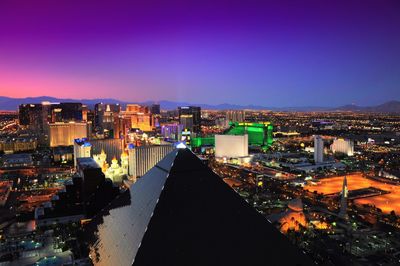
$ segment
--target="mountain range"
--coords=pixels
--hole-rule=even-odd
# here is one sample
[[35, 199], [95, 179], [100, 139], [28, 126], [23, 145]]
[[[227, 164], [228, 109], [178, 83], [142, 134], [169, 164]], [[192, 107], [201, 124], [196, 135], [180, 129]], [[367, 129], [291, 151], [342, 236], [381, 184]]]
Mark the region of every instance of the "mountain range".
[[169, 101], [165, 100], [157, 101], [133, 102], [125, 102], [109, 98], [87, 99], [65, 99], [46, 96], [19, 98], [13, 98], [0, 96], [0, 110], [17, 110], [20, 104], [35, 103], [39, 103], [44, 101], [55, 102], [81, 102], [91, 107], [100, 102], [107, 103], [118, 103], [124, 106], [129, 103], [135, 103], [143, 105], [149, 105], [157, 102], [161, 107], [162, 109], [169, 110], [175, 109], [180, 106], [199, 106], [203, 109], [217, 110], [238, 109], [264, 110], [281, 111], [341, 111], [364, 112], [400, 113], [400, 101], [391, 101], [375, 106], [368, 106], [346, 105], [338, 107], [322, 107], [314, 106], [292, 107], [271, 107], [255, 105], [238, 105], [225, 103], [216, 105], [181, 102]]

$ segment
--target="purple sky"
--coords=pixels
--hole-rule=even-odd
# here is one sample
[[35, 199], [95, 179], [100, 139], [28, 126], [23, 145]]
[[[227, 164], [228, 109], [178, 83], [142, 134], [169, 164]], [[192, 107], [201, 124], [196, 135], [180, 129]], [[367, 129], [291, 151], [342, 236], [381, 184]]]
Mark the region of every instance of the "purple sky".
[[80, 0], [18, 1], [0, 0], [0, 96], [20, 97], [46, 95], [60, 97], [83, 98], [99, 98], [110, 97], [127, 101], [170, 100], [214, 104], [218, 103], [253, 104], [268, 106], [335, 106], [350, 103], [363, 105], [378, 104], [388, 100], [400, 100], [400, 0], [322, 1], [244, 1], [225, 0], [181, 1], [88, 1]]

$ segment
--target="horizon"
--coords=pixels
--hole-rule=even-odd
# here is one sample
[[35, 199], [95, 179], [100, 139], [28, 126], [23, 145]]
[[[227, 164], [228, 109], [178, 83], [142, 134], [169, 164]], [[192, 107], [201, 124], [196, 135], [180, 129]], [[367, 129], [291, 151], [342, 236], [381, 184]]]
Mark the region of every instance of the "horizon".
[[36, 97], [42, 95], [53, 95], [58, 98], [115, 98], [122, 101], [144, 102], [153, 99], [214, 105], [226, 102], [234, 105], [281, 106], [341, 106], [349, 104], [360, 106], [377, 105], [395, 99], [400, 99], [399, 81], [400, 73], [400, 36], [397, 31], [400, 26], [400, 1], [363, 1], [362, 5], [355, 2], [341, 1], [330, 3], [309, 0], [301, 3], [262, 1], [226, 1], [192, 3], [177, 1], [167, 3], [154, 1], [150, 3], [98, 1], [77, 4], [69, 1], [49, 1], [23, 2], [4, 1], [0, 2], [0, 25], [9, 25], [0, 27], [0, 95], [11, 97]]
[[[353, 103], [344, 104], [339, 106], [319, 106], [315, 105], [293, 106], [268, 106], [249, 104], [248, 105], [242, 104], [234, 104], [226, 102], [222, 103], [212, 104], [196, 102], [190, 102], [186, 101], [178, 102], [180, 101], [160, 100], [129, 101], [112, 98], [61, 98], [53, 96], [46, 96], [44, 95], [40, 96], [17, 98], [0, 95], [0, 99], [3, 98], [7, 98], [16, 101], [20, 100], [19, 104], [26, 104], [25, 100], [34, 99], [34, 101], [28, 103], [38, 104], [49, 100], [45, 98], [51, 98], [59, 102], [61, 101], [68, 102], [79, 102], [84, 103], [90, 101], [101, 103], [108, 103], [135, 104], [140, 104], [144, 105], [149, 104], [161, 104], [161, 103], [180, 106], [186, 105], [189, 106], [208, 106], [204, 109], [216, 107], [215, 111], [216, 110], [229, 110], [229, 106], [234, 108], [240, 109], [242, 108], [251, 110], [251, 107], [253, 107], [257, 110], [264, 110], [261, 108], [266, 108], [265, 110], [271, 109], [272, 110], [278, 109], [279, 110], [283, 110], [287, 109], [286, 111], [293, 109], [293, 111], [311, 111], [309, 110], [317, 111], [320, 107], [320, 111], [334, 111], [332, 109], [351, 106], [363, 108], [369, 108], [387, 104], [390, 103], [399, 103], [400, 105], [400, 100], [394, 99], [387, 101], [381, 103], [376, 105], [357, 105]], [[0, 107], [0, 111], [10, 111], [10, 109], [1, 109], [1, 105]], [[166, 108], [167, 110], [172, 109], [170, 108]], [[0, 105], [3, 103], [0, 101]]]

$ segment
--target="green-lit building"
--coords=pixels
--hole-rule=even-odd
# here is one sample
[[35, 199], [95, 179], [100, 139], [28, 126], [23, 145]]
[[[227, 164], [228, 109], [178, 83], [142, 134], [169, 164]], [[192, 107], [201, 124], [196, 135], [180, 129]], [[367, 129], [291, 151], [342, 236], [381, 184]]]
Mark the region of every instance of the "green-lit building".
[[[259, 146], [266, 149], [272, 145], [273, 141], [273, 125], [269, 122], [257, 123], [236, 122], [230, 123], [230, 127], [223, 133], [226, 135], [241, 135], [248, 134], [248, 141], [250, 146]], [[212, 137], [194, 138], [192, 139], [191, 144], [192, 147], [195, 148], [203, 146], [213, 146], [215, 143], [215, 136], [210, 136]]]

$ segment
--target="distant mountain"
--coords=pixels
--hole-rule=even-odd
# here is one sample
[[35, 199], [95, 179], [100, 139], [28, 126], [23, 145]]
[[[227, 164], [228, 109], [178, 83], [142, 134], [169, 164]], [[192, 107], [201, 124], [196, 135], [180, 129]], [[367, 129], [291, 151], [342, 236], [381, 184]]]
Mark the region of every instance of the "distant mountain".
[[119, 100], [104, 98], [106, 99], [72, 99], [64, 98], [66, 99], [46, 96], [35, 97], [17, 98], [4, 97], [0, 96], [0, 110], [17, 110], [20, 104], [39, 103], [47, 101], [50, 102], [81, 102], [86, 105], [93, 106], [97, 103], [101, 102], [112, 103], [119, 103], [122, 101], [117, 101]]
[[347, 105], [335, 108], [329, 107], [317, 107], [313, 106], [297, 107], [270, 107], [255, 105], [238, 105], [225, 103], [216, 105], [203, 104], [183, 102], [177, 102], [164, 100], [158, 101], [132, 102], [125, 102], [110, 98], [88, 99], [78, 99], [58, 98], [46, 96], [37, 97], [17, 98], [4, 97], [0, 96], [0, 110], [17, 110], [20, 104], [35, 103], [40, 103], [44, 101], [55, 102], [81, 102], [87, 105], [91, 108], [97, 103], [101, 102], [106, 103], [118, 103], [124, 106], [129, 103], [135, 103], [145, 105], [149, 105], [155, 103], [159, 103], [162, 109], [167, 110], [173, 110], [180, 106], [199, 106], [203, 109], [218, 110], [225, 110], [229, 109], [232, 110], [239, 109], [260, 110], [283, 111], [297, 111], [301, 112], [314, 111], [343, 111], [366, 112], [400, 113], [400, 101], [392, 101], [376, 106], [364, 107], [353, 105]]
[[323, 107], [300, 107], [278, 108], [272, 108], [263, 106], [253, 105], [237, 105], [225, 103], [216, 105], [203, 104], [183, 102], [177, 102], [164, 100], [158, 101], [134, 102], [127, 102], [121, 101], [114, 99], [109, 98], [89, 99], [78, 99], [58, 98], [46, 96], [36, 97], [18, 98], [0, 97], [0, 110], [17, 110], [20, 104], [35, 103], [40, 103], [45, 101], [52, 102], [81, 102], [91, 107], [100, 102], [109, 103], [118, 103], [124, 106], [129, 103], [136, 103], [144, 105], [149, 105], [155, 103], [160, 104], [161, 108], [167, 110], [171, 110], [176, 109], [180, 106], [199, 106], [203, 109], [220, 110], [233, 109], [231, 110], [238, 109], [265, 110], [272, 110], [276, 111], [291, 110], [312, 111], [328, 109]]
[[333, 109], [333, 110], [342, 111], [364, 112], [368, 112], [387, 113], [400, 113], [400, 101], [390, 101], [380, 105], [374, 106], [369, 106], [367, 107], [363, 106], [351, 105], [347, 105]]

